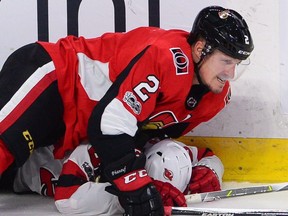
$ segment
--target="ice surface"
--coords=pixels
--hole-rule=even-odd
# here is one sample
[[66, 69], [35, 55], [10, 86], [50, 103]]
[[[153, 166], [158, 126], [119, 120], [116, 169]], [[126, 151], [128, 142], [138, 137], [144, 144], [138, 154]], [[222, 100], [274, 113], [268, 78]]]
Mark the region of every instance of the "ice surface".
[[57, 210], [54, 204], [54, 202], [52, 198], [41, 196], [37, 194], [31, 194], [19, 195], [11, 193], [12, 192], [1, 191], [0, 194], [0, 216], [32, 216], [36, 215], [47, 216], [61, 215]]
[[[36, 215], [47, 216], [54, 216], [60, 215], [54, 205], [53, 199], [35, 194], [17, 195], [10, 192], [0, 191], [0, 216], [21, 216], [32, 216]], [[262, 194], [244, 196], [240, 197], [236, 197], [224, 199], [217, 201], [195, 204], [193, 204], [194, 207], [221, 208], [227, 208], [262, 209], [277, 209], [288, 210], [288, 191], [283, 191], [281, 192], [274, 192]], [[258, 185], [265, 185], [263, 184], [253, 184], [245, 182], [243, 183], [228, 182], [223, 184], [223, 189], [236, 188]]]

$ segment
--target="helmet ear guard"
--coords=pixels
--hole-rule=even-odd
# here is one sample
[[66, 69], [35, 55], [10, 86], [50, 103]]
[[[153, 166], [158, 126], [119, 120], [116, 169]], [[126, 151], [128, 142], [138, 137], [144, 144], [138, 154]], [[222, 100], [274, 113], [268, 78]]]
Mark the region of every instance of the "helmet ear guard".
[[189, 36], [187, 40], [189, 44], [193, 44], [197, 39], [201, 37], [205, 39], [207, 43], [211, 46], [211, 51], [218, 49], [224, 53], [236, 59], [244, 60], [248, 58], [254, 48], [253, 41], [247, 24], [239, 13], [231, 9], [225, 9], [221, 7], [217, 6], [211, 6], [207, 7], [200, 11], [195, 20], [191, 31]]

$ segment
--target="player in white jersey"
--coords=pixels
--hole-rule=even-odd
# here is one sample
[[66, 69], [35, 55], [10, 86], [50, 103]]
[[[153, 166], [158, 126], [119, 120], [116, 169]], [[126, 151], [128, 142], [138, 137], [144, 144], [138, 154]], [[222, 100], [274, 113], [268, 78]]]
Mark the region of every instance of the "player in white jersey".
[[[20, 193], [32, 191], [47, 196], [54, 197], [56, 206], [59, 211], [64, 214], [103, 215], [112, 215], [125, 213], [117, 196], [107, 192], [105, 188], [112, 185], [105, 180], [101, 174], [101, 162], [93, 148], [90, 144], [83, 144], [78, 146], [66, 160], [55, 160], [53, 157], [53, 146], [40, 148], [32, 154], [28, 161], [17, 171], [14, 182], [14, 191]], [[224, 168], [219, 158], [208, 149], [202, 149], [185, 145], [172, 139], [165, 139], [159, 142], [148, 142], [145, 147], [146, 163], [145, 167], [162, 198], [164, 206], [186, 206], [184, 194], [220, 190]], [[133, 176], [130, 176], [129, 180], [133, 180]]]

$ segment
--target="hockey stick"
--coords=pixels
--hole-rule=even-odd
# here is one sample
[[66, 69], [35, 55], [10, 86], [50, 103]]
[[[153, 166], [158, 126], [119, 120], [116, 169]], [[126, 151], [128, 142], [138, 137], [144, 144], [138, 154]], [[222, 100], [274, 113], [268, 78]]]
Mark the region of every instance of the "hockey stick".
[[203, 193], [187, 195], [185, 196], [187, 205], [188, 204], [204, 202], [208, 202], [222, 199], [226, 198], [242, 196], [249, 195], [264, 193], [281, 191], [288, 190], [288, 183], [282, 183], [278, 184], [274, 184], [268, 185], [256, 186], [240, 188], [230, 189], [219, 191]]
[[286, 210], [265, 209], [233, 209], [213, 208], [202, 208], [182, 207], [165, 207], [165, 216], [176, 215], [184, 215], [205, 216], [288, 216], [288, 211]]

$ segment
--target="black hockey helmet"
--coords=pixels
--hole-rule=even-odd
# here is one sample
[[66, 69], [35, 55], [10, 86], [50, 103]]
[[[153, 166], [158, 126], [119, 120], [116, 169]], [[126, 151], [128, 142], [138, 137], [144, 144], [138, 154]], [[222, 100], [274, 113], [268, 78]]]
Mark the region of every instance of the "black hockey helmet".
[[222, 7], [218, 6], [211, 6], [205, 8], [199, 12], [194, 22], [192, 29], [188, 38], [188, 43], [193, 44], [199, 35], [203, 37], [206, 41], [206, 46], [203, 53], [204, 56], [210, 53], [216, 48], [228, 55], [232, 57], [237, 59], [244, 60], [248, 58], [254, 48], [253, 41], [247, 25], [245, 21], [240, 14], [235, 11], [231, 9], [226, 9]]

